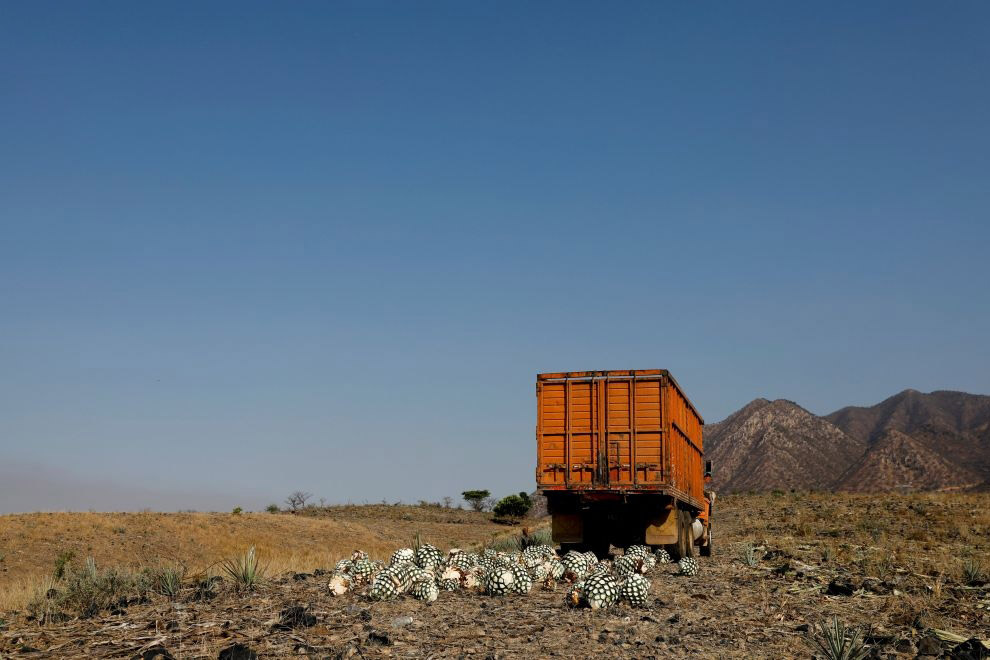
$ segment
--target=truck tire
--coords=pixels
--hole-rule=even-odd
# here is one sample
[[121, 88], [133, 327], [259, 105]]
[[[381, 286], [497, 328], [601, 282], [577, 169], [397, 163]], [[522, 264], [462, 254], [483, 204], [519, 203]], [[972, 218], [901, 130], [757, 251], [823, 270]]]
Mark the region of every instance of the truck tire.
[[705, 545], [700, 546], [699, 551], [700, 555], [704, 557], [710, 557], [712, 553], [712, 523], [710, 519], [709, 521], [707, 532], [707, 536]]
[[679, 558], [688, 558], [693, 556], [693, 536], [691, 528], [692, 517], [690, 512], [686, 510], [681, 510], [679, 518], [681, 546], [679, 554]]
[[690, 528], [691, 514], [685, 510], [676, 510], [677, 536], [677, 542], [665, 547], [675, 561], [683, 558], [692, 556], [692, 533]]

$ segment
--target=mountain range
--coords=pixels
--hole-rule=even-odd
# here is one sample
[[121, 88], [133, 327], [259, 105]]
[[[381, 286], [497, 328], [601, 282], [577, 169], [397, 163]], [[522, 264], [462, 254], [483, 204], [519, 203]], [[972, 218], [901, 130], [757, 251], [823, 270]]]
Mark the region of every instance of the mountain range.
[[714, 461], [713, 487], [724, 492], [786, 489], [873, 492], [908, 490], [990, 490], [990, 397], [951, 391], [920, 392], [909, 388], [871, 407], [848, 406], [825, 416], [816, 416], [792, 401], [756, 399], [722, 421], [704, 426], [704, 446], [706, 458]]

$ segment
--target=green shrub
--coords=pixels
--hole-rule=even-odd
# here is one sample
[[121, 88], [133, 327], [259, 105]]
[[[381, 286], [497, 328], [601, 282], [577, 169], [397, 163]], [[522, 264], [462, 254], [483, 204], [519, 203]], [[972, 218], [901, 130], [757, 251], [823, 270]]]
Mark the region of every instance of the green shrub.
[[53, 574], [53, 578], [56, 580], [62, 579], [65, 575], [66, 569], [74, 557], [74, 552], [70, 550], [68, 551], [61, 551], [56, 558]]
[[742, 562], [747, 566], [754, 567], [758, 564], [759, 560], [756, 549], [751, 543], [746, 545], [743, 549], [741, 557]]
[[497, 538], [493, 538], [491, 542], [486, 546], [500, 552], [505, 552], [509, 553], [514, 552], [518, 552], [522, 550], [521, 541], [521, 536], [511, 535]]
[[267, 506], [266, 509], [267, 512], [273, 514], [278, 513], [281, 511], [280, 507], [276, 504], [272, 503]]
[[242, 507], [236, 506], [232, 511], [232, 515], [238, 516], [242, 514], [244, 512], [243, 511]]
[[547, 528], [541, 528], [519, 538], [522, 551], [528, 547], [542, 545], [553, 545], [551, 529]]
[[519, 518], [524, 517], [531, 507], [532, 504], [528, 496], [524, 492], [517, 495], [510, 495], [503, 498], [496, 504], [493, 510], [496, 516], [500, 517]]
[[39, 591], [28, 606], [29, 613], [43, 623], [58, 621], [69, 615], [87, 618], [126, 600], [130, 597], [145, 598], [151, 584], [145, 573], [134, 573], [114, 568], [99, 570], [91, 556], [80, 568], [73, 568], [63, 554], [57, 559], [55, 574]]

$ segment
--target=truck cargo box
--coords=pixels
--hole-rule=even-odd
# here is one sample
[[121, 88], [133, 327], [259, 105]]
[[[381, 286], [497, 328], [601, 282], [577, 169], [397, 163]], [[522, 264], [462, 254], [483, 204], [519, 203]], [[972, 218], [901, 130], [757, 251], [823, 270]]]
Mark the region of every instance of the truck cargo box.
[[696, 510], [703, 509], [704, 493], [702, 430], [704, 421], [667, 370], [630, 370], [547, 373], [537, 375], [537, 487], [549, 495], [557, 490], [605, 495], [665, 494]]

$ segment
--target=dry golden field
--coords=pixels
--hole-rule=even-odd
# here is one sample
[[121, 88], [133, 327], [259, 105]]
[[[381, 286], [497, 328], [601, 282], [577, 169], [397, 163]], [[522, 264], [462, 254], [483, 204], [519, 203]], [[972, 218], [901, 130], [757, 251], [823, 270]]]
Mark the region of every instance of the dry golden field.
[[329, 566], [359, 547], [375, 558], [386, 558], [398, 546], [411, 544], [419, 533], [423, 541], [442, 547], [479, 545], [512, 528], [490, 522], [490, 514], [428, 506], [367, 505], [330, 507], [298, 514], [243, 513], [238, 515], [219, 513], [39, 513], [0, 515], [0, 611], [21, 608], [51, 573], [58, 557], [70, 555], [78, 563], [91, 556], [98, 566], [119, 566], [130, 570], [178, 562], [186, 565], [190, 574], [200, 573], [224, 559], [244, 552], [253, 546], [270, 574], [308, 571]]
[[[442, 548], [484, 540], [503, 530], [480, 514], [384, 507], [332, 510], [313, 518], [283, 515], [163, 514], [52, 516], [44, 532], [45, 516], [10, 517], [0, 523], [2, 553], [39, 553], [39, 560], [3, 559], [9, 574], [16, 564], [38, 575], [63, 547], [134, 565], [178, 555], [198, 571], [221, 555], [252, 543], [280, 569], [304, 569], [297, 574], [272, 572], [253, 590], [238, 589], [226, 578], [205, 598], [200, 577], [187, 575], [172, 598], [156, 592], [130, 595], [94, 612], [44, 610], [45, 599], [0, 614], [0, 657], [215, 658], [240, 643], [263, 658], [478, 657], [809, 658], [817, 625], [833, 618], [859, 631], [864, 650], [874, 658], [985, 657], [990, 647], [990, 494], [876, 495], [778, 493], [721, 497], [715, 506], [715, 556], [700, 559], [700, 573], [693, 577], [679, 575], [675, 564], [659, 565], [646, 575], [652, 583], [646, 608], [621, 603], [603, 611], [565, 607], [566, 584], [547, 590], [537, 584], [528, 595], [492, 597], [465, 590], [445, 592], [431, 605], [407, 597], [374, 603], [358, 592], [331, 597], [325, 573], [310, 571], [359, 546], [380, 557], [398, 545], [408, 545], [417, 531]], [[130, 541], [112, 539], [114, 527], [123, 527]]]

